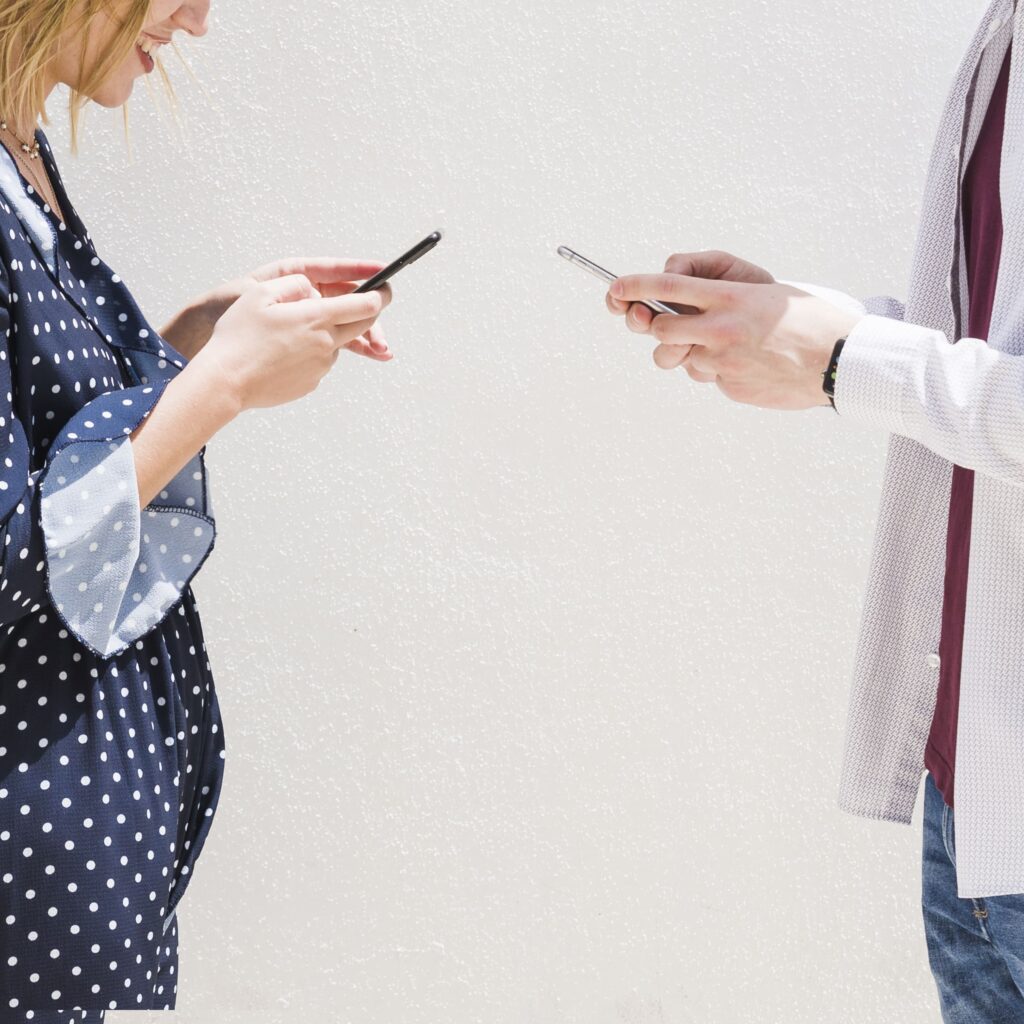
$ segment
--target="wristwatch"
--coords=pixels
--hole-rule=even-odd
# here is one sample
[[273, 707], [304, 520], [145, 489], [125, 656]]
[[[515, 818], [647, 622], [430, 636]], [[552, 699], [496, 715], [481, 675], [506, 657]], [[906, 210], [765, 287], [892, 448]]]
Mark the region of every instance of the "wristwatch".
[[835, 344], [827, 369], [823, 375], [823, 391], [828, 396], [833, 409], [835, 409], [834, 392], [839, 358], [847, 339], [842, 337]]

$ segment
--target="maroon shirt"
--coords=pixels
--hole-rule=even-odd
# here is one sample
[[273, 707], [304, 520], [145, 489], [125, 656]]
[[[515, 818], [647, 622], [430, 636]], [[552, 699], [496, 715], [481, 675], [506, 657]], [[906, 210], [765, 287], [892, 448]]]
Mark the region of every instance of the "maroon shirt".
[[[947, 552], [940, 648], [940, 674], [937, 701], [925, 755], [925, 765], [948, 805], [953, 807], [955, 758], [974, 483], [974, 470], [953, 466], [947, 538]], [[1000, 190], [1000, 165], [1011, 56], [1008, 52], [995, 89], [977, 145], [965, 174], [962, 190], [963, 232], [969, 294], [968, 337], [987, 340], [994, 300], [1002, 245], [1003, 229]]]

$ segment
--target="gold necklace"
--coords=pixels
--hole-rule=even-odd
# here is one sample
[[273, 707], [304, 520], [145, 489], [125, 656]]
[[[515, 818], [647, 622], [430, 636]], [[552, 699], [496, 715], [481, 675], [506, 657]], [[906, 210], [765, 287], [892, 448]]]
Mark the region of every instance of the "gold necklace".
[[31, 162], [40, 159], [40, 145], [39, 140], [34, 138], [32, 144], [28, 144], [17, 135], [9, 126], [5, 118], [0, 118], [0, 130], [6, 131], [18, 144], [20, 152], [16, 150], [10, 150], [13, 156], [20, 161], [26, 176], [31, 178], [33, 185], [50, 208], [63, 220], [63, 215], [58, 206], [53, 188], [45, 174], [40, 175]]
[[19, 137], [9, 126], [6, 118], [0, 118], [0, 129], [5, 131], [12, 136], [18, 144], [20, 148], [31, 160], [35, 160], [39, 158], [40, 148], [39, 140], [35, 138], [29, 143]]

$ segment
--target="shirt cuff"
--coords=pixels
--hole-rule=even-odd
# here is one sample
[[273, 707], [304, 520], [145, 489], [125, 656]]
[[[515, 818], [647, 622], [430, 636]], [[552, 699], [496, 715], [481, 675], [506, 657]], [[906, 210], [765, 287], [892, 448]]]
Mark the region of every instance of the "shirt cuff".
[[936, 333], [925, 328], [874, 315], [864, 317], [849, 334], [838, 363], [834, 399], [839, 413], [865, 424], [883, 428], [892, 433], [906, 433], [905, 399], [908, 394], [922, 393], [929, 347], [934, 344]]

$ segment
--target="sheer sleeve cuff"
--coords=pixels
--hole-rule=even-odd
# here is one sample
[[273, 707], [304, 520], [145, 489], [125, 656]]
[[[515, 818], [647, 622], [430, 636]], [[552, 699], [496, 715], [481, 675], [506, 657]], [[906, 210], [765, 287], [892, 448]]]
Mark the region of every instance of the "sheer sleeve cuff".
[[215, 524], [208, 499], [203, 452], [196, 456], [145, 510], [140, 508], [131, 436], [160, 398], [164, 386], [138, 386], [101, 395], [78, 412], [55, 440], [40, 479], [40, 513], [45, 552], [47, 586], [52, 603], [72, 635], [102, 658], [114, 656], [158, 625], [174, 607], [214, 546]]

